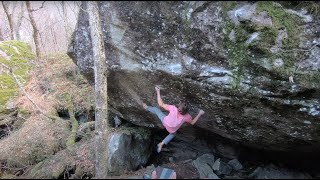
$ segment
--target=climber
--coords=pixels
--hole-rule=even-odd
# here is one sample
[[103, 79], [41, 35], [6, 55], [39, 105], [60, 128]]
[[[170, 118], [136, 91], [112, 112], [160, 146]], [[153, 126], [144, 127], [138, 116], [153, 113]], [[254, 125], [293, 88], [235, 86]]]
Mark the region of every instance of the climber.
[[188, 107], [186, 102], [185, 101], [181, 101], [177, 107], [173, 105], [169, 105], [164, 103], [161, 98], [160, 93], [160, 87], [156, 85], [155, 89], [157, 93], [157, 101], [160, 107], [161, 107], [170, 113], [166, 116], [159, 108], [155, 107], [151, 107], [142, 102], [142, 104], [143, 108], [158, 116], [164, 126], [169, 133], [169, 135], [161, 142], [157, 145], [157, 151], [159, 154], [164, 144], [168, 144], [175, 136], [176, 135], [176, 131], [181, 127], [184, 122], [187, 122], [193, 125], [197, 122], [200, 117], [204, 114], [204, 110], [200, 110], [197, 116], [193, 119], [192, 118], [190, 114], [188, 112]]

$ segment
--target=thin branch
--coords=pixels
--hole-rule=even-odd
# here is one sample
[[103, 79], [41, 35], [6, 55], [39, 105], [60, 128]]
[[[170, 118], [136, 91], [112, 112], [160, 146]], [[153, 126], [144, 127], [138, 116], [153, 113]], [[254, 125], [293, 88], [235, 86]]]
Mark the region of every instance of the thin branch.
[[[12, 132], [11, 130], [12, 126], [11, 123], [9, 128], [9, 126], [6, 122], [5, 125], [7, 129], [7, 133], [5, 133], [9, 136]], [[12, 121], [13, 121], [13, 120], [12, 119]]]
[[[22, 165], [24, 167], [20, 168], [17, 168], [9, 167], [5, 165], [1, 164], [1, 168], [3, 169], [10, 170], [15, 170], [15, 171], [19, 170], [23, 170], [27, 168], [27, 166], [19, 162], [18, 164]], [[17, 163], [16, 161], [15, 163]]]
[[23, 18], [27, 20], [31, 23], [31, 20], [23, 15], [22, 19]]
[[2, 116], [0, 117], [0, 121], [3, 119], [7, 119], [5, 118], [16, 115], [18, 111], [16, 109], [15, 111], [7, 115]]
[[12, 11], [10, 15], [11, 16], [13, 17], [13, 15], [15, 12], [16, 7], [17, 3], [18, 2], [12, 2], [13, 6]]
[[11, 40], [14, 40], [13, 29], [13, 22], [12, 15], [10, 15], [9, 10], [9, 6], [8, 6], [3, 2], [5, 1], [1, 1], [5, 14], [6, 14], [9, 25], [10, 32], [10, 36]]
[[43, 1], [41, 7], [40, 7], [36, 9], [31, 9], [31, 12], [37, 11], [43, 8], [44, 4], [46, 1]]
[[61, 118], [54, 116], [50, 116], [52, 115], [47, 116], [39, 107], [31, 98], [26, 92], [22, 86], [14, 73], [13, 74], [12, 68], [11, 68], [7, 66], [1, 62], [0, 61], [0, 65], [1, 65], [7, 69], [8, 69], [11, 74], [14, 78], [16, 82], [19, 87], [19, 88], [23, 93], [31, 102], [37, 109], [41, 114], [50, 119], [55, 120], [61, 120]]
[[40, 108], [29, 96], [25, 91], [23, 87], [22, 86], [14, 73], [13, 74], [12, 68], [9, 67], [4, 64], [5, 63], [0, 62], [2, 66], [9, 70], [9, 71], [15, 80], [20, 89], [23, 93], [31, 102], [37, 109], [37, 110], [43, 114], [45, 114]]
[[298, 51], [309, 52], [310, 51], [315, 47], [319, 45], [320, 45], [320, 43], [318, 43], [316, 44], [309, 49], [297, 49], [285, 50], [281, 49], [281, 51], [286, 52]]
[[87, 122], [85, 123], [80, 125], [78, 129], [77, 134], [85, 134], [84, 131], [86, 131], [86, 130], [91, 128], [95, 128], [95, 121], [89, 121], [91, 122]]

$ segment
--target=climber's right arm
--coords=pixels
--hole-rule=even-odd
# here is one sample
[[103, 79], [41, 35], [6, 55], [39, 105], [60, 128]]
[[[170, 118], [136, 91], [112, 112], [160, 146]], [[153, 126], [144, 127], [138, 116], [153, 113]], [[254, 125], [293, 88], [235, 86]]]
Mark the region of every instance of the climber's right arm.
[[161, 97], [160, 93], [160, 89], [157, 85], [155, 88], [157, 93], [157, 101], [159, 105], [159, 106], [168, 111], [169, 111], [168, 105], [164, 103]]

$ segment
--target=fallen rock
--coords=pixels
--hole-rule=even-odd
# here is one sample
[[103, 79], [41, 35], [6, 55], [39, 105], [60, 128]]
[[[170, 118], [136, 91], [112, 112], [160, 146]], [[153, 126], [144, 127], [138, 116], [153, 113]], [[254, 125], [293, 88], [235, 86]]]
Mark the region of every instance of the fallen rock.
[[305, 9], [301, 9], [298, 13], [298, 11], [295, 11], [291, 9], [287, 10], [286, 11], [286, 12], [297, 15], [298, 16], [302, 18], [304, 22], [309, 23], [313, 21], [313, 19], [312, 15], [307, 15], [307, 11]]
[[251, 20], [257, 27], [257, 29], [259, 29], [265, 27], [272, 27], [273, 23], [272, 24], [272, 20], [271, 18], [266, 11], [262, 11], [264, 12], [260, 12], [257, 16], [253, 16]]
[[121, 175], [125, 171], [131, 171], [135, 170], [141, 166], [143, 166], [146, 164], [151, 153], [151, 136], [150, 138], [151, 133], [147, 130], [143, 128], [123, 128], [118, 131], [114, 132], [110, 135], [109, 146], [109, 160], [108, 167], [110, 175]]
[[270, 48], [270, 51], [273, 53], [278, 53], [282, 47], [283, 45], [283, 40], [286, 38], [288, 38], [288, 34], [286, 29], [282, 30], [279, 30], [279, 32], [275, 42], [276, 44]]
[[214, 173], [210, 174], [209, 174], [207, 178], [208, 179], [221, 179]]
[[13, 100], [9, 100], [6, 104], [6, 110], [9, 111], [14, 111], [16, 108], [15, 102]]
[[220, 160], [220, 158], [216, 160], [212, 168], [213, 168], [213, 169], [217, 174], [218, 175], [229, 175], [232, 171], [232, 167], [226, 163]]
[[299, 64], [300, 69], [311, 71], [320, 71], [320, 48], [318, 47], [313, 48], [310, 52], [310, 55], [308, 59], [304, 60], [301, 62]]
[[25, 121], [23, 125], [18, 131], [14, 131], [11, 135], [6, 138], [0, 140], [0, 161], [6, 161], [8, 165], [12, 166], [21, 167], [25, 167], [25, 164], [35, 164], [58, 151], [64, 145], [69, 133], [69, 131], [66, 123], [60, 121], [56, 121], [53, 123], [48, 119], [42, 117], [40, 116], [34, 115]]
[[[33, 167], [29, 172], [26, 172], [26, 178], [31, 179], [81, 179], [85, 175], [92, 178], [94, 175], [94, 160], [95, 162], [94, 153], [94, 145], [95, 143], [93, 138], [88, 141], [84, 141], [80, 143], [76, 143], [75, 148], [66, 149], [62, 150], [40, 162]], [[75, 173], [70, 173], [69, 171], [73, 171]]]
[[212, 167], [214, 171], [218, 171], [220, 167], [220, 158], [218, 158], [214, 163], [214, 165]]
[[235, 31], [234, 29], [230, 32], [229, 36], [228, 36], [231, 41], [235, 43], [236, 42], [236, 38]]
[[214, 156], [211, 154], [204, 154], [192, 162], [192, 165], [195, 166], [198, 171], [199, 174], [201, 179], [203, 178], [207, 178], [210, 174], [214, 174], [214, 173], [211, 167], [213, 166], [214, 162]]
[[249, 45], [251, 43], [256, 40], [259, 40], [260, 39], [259, 36], [260, 33], [259, 32], [255, 32], [251, 34], [249, 38], [245, 43], [245, 44]]
[[252, 5], [251, 4], [247, 4], [243, 6], [236, 10], [235, 9], [235, 13], [234, 13], [237, 18], [238, 16], [238, 20], [241, 21], [251, 20], [252, 16], [253, 18], [256, 12], [256, 3]]
[[205, 163], [211, 166], [213, 166], [213, 165], [215, 161], [214, 155], [212, 154], [206, 153], [208, 154], [204, 154], [198, 158], [196, 159], [202, 163]]
[[239, 170], [243, 169], [243, 167], [241, 163], [236, 159], [232, 159], [234, 160], [230, 160], [228, 163], [228, 165], [230, 165], [235, 171], [239, 171]]
[[271, 164], [265, 167], [259, 167], [254, 170], [249, 176], [249, 178], [262, 179], [310, 179], [312, 178], [309, 174], [301, 172], [295, 172], [291, 170], [283, 168], [279, 168]]

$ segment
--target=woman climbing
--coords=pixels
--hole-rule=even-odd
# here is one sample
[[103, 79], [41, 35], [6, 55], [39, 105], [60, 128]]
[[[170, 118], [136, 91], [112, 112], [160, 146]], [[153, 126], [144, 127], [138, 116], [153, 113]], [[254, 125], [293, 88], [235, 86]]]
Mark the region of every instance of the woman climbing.
[[142, 103], [143, 108], [158, 116], [164, 126], [169, 133], [169, 135], [161, 142], [157, 145], [157, 151], [159, 154], [164, 144], [168, 144], [175, 136], [176, 135], [176, 131], [181, 127], [184, 122], [187, 122], [193, 125], [197, 122], [200, 117], [200, 116], [204, 114], [204, 110], [200, 110], [197, 116], [193, 119], [192, 118], [190, 114], [188, 114], [188, 107], [186, 102], [182, 101], [179, 103], [178, 107], [171, 105], [165, 104], [162, 100], [160, 94], [160, 87], [156, 85], [155, 89], [157, 93], [157, 101], [160, 107], [161, 107], [170, 113], [166, 116], [159, 108], [155, 107], [148, 106], [144, 103]]

